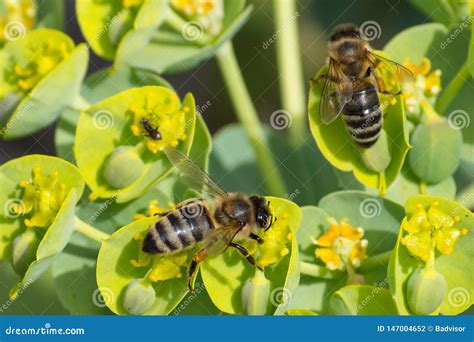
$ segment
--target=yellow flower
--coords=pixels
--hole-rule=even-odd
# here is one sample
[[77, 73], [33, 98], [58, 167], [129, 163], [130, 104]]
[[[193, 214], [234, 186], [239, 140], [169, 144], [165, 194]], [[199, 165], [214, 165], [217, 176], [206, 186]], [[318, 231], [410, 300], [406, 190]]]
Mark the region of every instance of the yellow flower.
[[157, 216], [162, 216], [171, 210], [173, 210], [175, 206], [171, 202], [169, 203], [167, 208], [160, 207], [158, 202], [157, 200], [153, 200], [149, 202], [148, 211], [148, 215], [138, 213], [133, 216], [134, 219], [137, 220], [149, 217]]
[[[185, 112], [189, 111], [189, 108], [185, 107], [181, 110], [174, 112], [163, 112], [164, 105], [154, 93], [148, 93], [146, 98], [144, 106], [134, 106], [129, 109], [134, 116], [133, 122], [131, 126], [131, 130], [134, 135], [146, 138], [146, 146], [151, 152], [156, 153], [163, 150], [164, 147], [177, 147], [180, 141], [184, 141], [187, 137], [185, 133], [186, 127], [186, 117]], [[150, 135], [150, 130], [158, 132], [160, 138], [156, 139]]]
[[171, 0], [172, 6], [179, 11], [189, 16], [195, 16], [197, 15], [204, 16], [213, 10], [216, 6], [217, 0]]
[[419, 65], [409, 63], [409, 59], [405, 59], [404, 63], [405, 67], [411, 71], [415, 78], [415, 82], [408, 82], [403, 85], [403, 97], [406, 107], [408, 113], [417, 115], [421, 113], [421, 103], [424, 99], [434, 103], [435, 98], [441, 90], [441, 70], [438, 69], [431, 71], [431, 63], [428, 58], [424, 58], [421, 64]]
[[51, 176], [42, 176], [39, 166], [33, 170], [33, 178], [27, 181], [20, 182], [20, 186], [23, 190], [22, 198], [20, 202], [15, 204], [12, 210], [20, 215], [30, 214], [30, 217], [25, 219], [24, 222], [27, 227], [49, 227], [53, 221], [62, 204], [66, 196], [64, 184], [58, 184], [58, 172], [54, 172]]
[[17, 79], [17, 85], [21, 91], [27, 92], [34, 88], [38, 82], [46, 76], [50, 72], [69, 55], [69, 50], [66, 43], [62, 42], [58, 44], [52, 40], [48, 40], [47, 42], [39, 45], [37, 44], [33, 44], [28, 47], [28, 51], [26, 55], [26, 61], [18, 62], [14, 65], [14, 72]]
[[422, 205], [418, 205], [410, 220], [406, 217], [402, 223], [402, 229], [408, 233], [401, 239], [401, 244], [407, 247], [410, 254], [419, 258], [426, 263], [430, 256], [430, 252], [435, 248], [442, 254], [449, 254], [454, 250], [454, 246], [459, 237], [467, 234], [467, 229], [454, 227], [459, 220], [458, 216], [452, 217], [439, 209], [439, 202], [433, 202], [427, 212]]
[[[263, 245], [258, 245], [254, 240], [248, 242], [249, 251], [253, 254], [253, 250], [257, 254], [257, 263], [263, 267], [277, 263], [283, 259], [290, 251], [288, 245], [291, 241], [292, 238], [291, 229], [287, 221], [288, 219], [288, 214], [284, 212], [279, 215], [277, 214], [278, 219], [265, 233], [263, 237], [264, 241]], [[274, 209], [270, 207], [271, 212], [275, 213]]]
[[33, 28], [34, 22], [36, 15], [36, 6], [34, 0], [4, 0], [3, 8], [5, 12], [0, 14], [0, 43], [19, 37], [20, 35]]
[[327, 268], [331, 270], [346, 270], [347, 268], [358, 267], [366, 257], [366, 252], [368, 241], [362, 238], [364, 235], [363, 229], [354, 227], [345, 221], [338, 222], [333, 218], [329, 218], [330, 227], [326, 231], [326, 232], [317, 239], [312, 240], [320, 248], [316, 248], [315, 255], [324, 262]]

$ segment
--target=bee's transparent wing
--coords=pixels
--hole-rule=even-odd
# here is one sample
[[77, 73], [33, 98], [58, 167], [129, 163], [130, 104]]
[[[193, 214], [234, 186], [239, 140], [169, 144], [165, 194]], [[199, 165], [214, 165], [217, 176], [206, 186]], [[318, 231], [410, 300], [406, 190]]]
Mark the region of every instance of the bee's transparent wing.
[[238, 227], [226, 226], [213, 230], [208, 233], [203, 242], [203, 249], [210, 255], [218, 255], [223, 253], [229, 246], [229, 245], [242, 228]]
[[342, 111], [345, 104], [350, 101], [352, 95], [351, 86], [347, 81], [342, 81], [341, 75], [338, 75], [334, 67], [334, 62], [330, 60], [329, 65], [328, 73], [325, 78], [326, 78], [321, 95], [320, 104], [320, 111], [321, 119], [324, 124], [329, 124], [337, 118]]
[[414, 77], [411, 71], [400, 64], [376, 54], [372, 52], [368, 52], [368, 57], [371, 64], [372, 70], [377, 82], [378, 91], [386, 95], [391, 95], [395, 96], [400, 94], [399, 90], [395, 92], [391, 91], [387, 85], [396, 85], [398, 89], [401, 83], [409, 82], [414, 80]]
[[213, 181], [211, 177], [183, 153], [175, 148], [166, 147], [164, 150], [166, 155], [170, 161], [182, 175], [182, 179], [184, 183], [193, 189], [199, 192], [206, 192], [210, 195], [215, 196], [221, 196], [225, 195], [225, 191]]

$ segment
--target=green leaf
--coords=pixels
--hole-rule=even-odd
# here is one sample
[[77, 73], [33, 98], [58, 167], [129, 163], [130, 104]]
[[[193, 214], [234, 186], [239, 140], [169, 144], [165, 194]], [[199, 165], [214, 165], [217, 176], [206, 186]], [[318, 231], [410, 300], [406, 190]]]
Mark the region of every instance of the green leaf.
[[379, 287], [375, 287], [364, 285], [352, 285], [344, 287], [333, 294], [330, 301], [330, 310], [332, 314], [339, 315], [397, 315], [398, 313], [396, 306], [388, 290]]
[[[472, 234], [474, 234], [474, 218], [471, 212], [455, 202], [439, 197], [421, 195], [410, 198], [406, 205], [406, 214], [409, 219], [420, 203], [427, 210], [435, 200], [439, 203], [439, 209], [451, 216], [459, 216], [460, 220], [453, 226], [465, 228], [469, 231], [466, 236], [461, 236], [454, 246], [454, 251], [446, 255], [437, 255], [435, 261], [435, 269], [444, 276], [447, 282], [446, 294], [439, 312], [444, 315], [456, 315], [468, 309], [473, 302], [474, 296], [474, 253], [472, 247]], [[390, 290], [397, 304], [398, 309], [401, 314], [411, 314], [406, 297], [406, 286], [409, 276], [417, 269], [425, 264], [419, 259], [412, 256], [400, 242], [404, 232], [400, 228], [397, 244], [391, 257], [388, 272]]]
[[[122, 305], [124, 291], [130, 282], [136, 279], [140, 279], [145, 277], [148, 270], [144, 267], [134, 267], [130, 262], [131, 259], [137, 259], [138, 251], [140, 248], [139, 242], [133, 239], [138, 232], [144, 236], [150, 225], [160, 219], [157, 217], [151, 217], [134, 222], [122, 228], [116, 232], [108, 239], [103, 242], [97, 260], [97, 283], [107, 305], [114, 313], [123, 315], [127, 313]], [[143, 314], [147, 315], [165, 315], [171, 312], [180, 302], [184, 297], [188, 291], [185, 277], [156, 282], [153, 286], [156, 294], [156, 298], [151, 308]]]
[[[84, 188], [84, 183], [78, 170], [72, 165], [58, 158], [36, 155], [31, 155], [10, 161], [0, 167], [0, 186], [3, 190], [0, 196], [0, 203], [5, 210], [0, 220], [0, 258], [8, 261], [12, 255], [12, 245], [15, 238], [28, 229], [46, 230], [36, 251], [36, 260], [31, 263], [22, 280], [18, 285], [17, 290], [21, 288], [27, 282], [35, 281], [44, 271], [48, 269], [54, 259], [64, 248], [68, 242], [74, 228], [74, 212], [76, 203]], [[18, 184], [22, 181], [32, 179], [33, 169], [39, 167], [42, 175], [49, 176], [57, 171], [57, 184], [64, 184], [66, 197], [55, 216], [51, 225], [46, 228], [27, 228], [24, 223], [24, 218], [21, 213], [16, 214], [12, 209], [12, 204], [17, 203], [24, 210], [29, 203], [27, 199], [21, 198], [22, 192]]]
[[[329, 306], [329, 299], [332, 293], [345, 284], [346, 278], [342, 277], [333, 279], [317, 279], [301, 273], [299, 285], [293, 294], [290, 302], [285, 310], [298, 309], [310, 310], [319, 313], [328, 312]], [[315, 263], [315, 246], [311, 240], [311, 236], [316, 237], [324, 233], [329, 215], [323, 210], [317, 207], [308, 206], [302, 208], [303, 219], [297, 235], [300, 256], [300, 260], [309, 263]]]
[[[320, 97], [325, 82], [313, 82], [311, 86], [308, 105], [310, 126], [313, 136], [321, 152], [328, 161], [334, 166], [340, 170], [345, 171], [352, 171], [357, 180], [369, 187], [378, 189], [380, 193], [384, 193], [386, 189], [396, 178], [403, 164], [405, 156], [409, 148], [408, 139], [406, 135], [399, 132], [405, 132], [405, 114], [399, 97], [395, 105], [390, 105], [385, 109], [383, 129], [387, 135], [388, 149], [391, 154], [391, 160], [389, 164], [383, 172], [372, 171], [364, 161], [362, 156], [364, 149], [358, 147], [347, 130], [342, 114], [329, 125], [322, 124], [319, 111]], [[327, 65], [316, 74], [315, 79], [327, 72]]]
[[409, 0], [413, 5], [422, 11], [428, 16], [432, 18], [433, 20], [441, 23], [447, 27], [453, 26], [457, 23], [458, 19], [455, 10], [452, 5], [452, 2], [443, 0]]
[[452, 175], [460, 163], [462, 144], [462, 135], [460, 131], [452, 128], [446, 121], [438, 122], [420, 125], [416, 128], [411, 140], [413, 147], [409, 154], [409, 163], [414, 173], [421, 179], [430, 184], [437, 184], [445, 180]]
[[99, 246], [97, 243], [93, 243], [87, 238], [77, 233], [72, 236], [68, 245], [55, 261], [51, 269], [53, 273], [55, 290], [63, 306], [73, 315], [99, 315], [109, 313], [104, 303], [100, 300], [96, 282], [96, 262]]
[[[412, 196], [420, 194], [423, 189], [420, 181], [409, 167], [405, 166], [390, 188], [388, 190], [384, 197], [401, 205], [404, 206], [407, 200]], [[456, 194], [456, 184], [452, 176], [437, 184], [427, 185], [425, 190], [427, 194], [438, 196], [443, 196], [450, 199], [454, 199]], [[369, 193], [375, 193], [375, 191], [367, 189]]]
[[[289, 190], [287, 198], [299, 204], [307, 204], [314, 203], [327, 194], [340, 189], [342, 187], [334, 170], [325, 160], [310, 137], [306, 138], [307, 143], [295, 150], [290, 147], [284, 137], [275, 133], [275, 131], [265, 127], [264, 132], [270, 145], [274, 157], [281, 166], [280, 170]], [[246, 193], [267, 193], [263, 185], [263, 176], [259, 172], [254, 152], [243, 128], [236, 124], [231, 124], [218, 131], [214, 136], [214, 145], [219, 147], [212, 151], [210, 162], [210, 173], [226, 191], [240, 191]], [[308, 155], [313, 156], [308, 159]], [[321, 183], [321, 179], [326, 180]]]
[[[244, 314], [242, 306], [241, 294], [245, 281], [254, 276], [255, 268], [236, 251], [228, 249], [224, 254], [206, 259], [201, 265], [201, 274], [207, 290], [215, 306], [221, 311], [232, 314]], [[265, 268], [265, 276], [271, 282], [271, 292], [267, 307], [267, 314], [283, 314], [290, 295], [297, 286], [299, 277], [299, 261], [297, 243], [295, 236], [301, 221], [301, 211], [299, 207], [287, 200], [271, 197], [265, 197], [271, 202], [271, 207], [278, 211], [279, 217], [274, 226], [282, 224], [287, 220], [292, 235], [290, 251], [281, 261]], [[282, 217], [287, 215], [286, 220]]]
[[[75, 155], [77, 163], [83, 174], [86, 182], [93, 191], [94, 197], [108, 198], [117, 195], [117, 202], [124, 202], [138, 197], [167, 174], [171, 169], [171, 165], [163, 153], [159, 152], [155, 154], [147, 150], [140, 153], [140, 143], [146, 140], [142, 137], [137, 137], [132, 134], [131, 127], [133, 116], [129, 109], [135, 106], [145, 106], [147, 96], [153, 96], [163, 102], [161, 113], [172, 113], [187, 107], [189, 111], [185, 114], [184, 126], [187, 137], [186, 141], [179, 144], [177, 148], [188, 152], [193, 141], [196, 115], [194, 99], [191, 94], [186, 95], [181, 106], [177, 94], [164, 87], [149, 86], [128, 90], [106, 99], [90, 107], [81, 113], [76, 132]], [[118, 146], [135, 146], [137, 153], [141, 155], [144, 162], [144, 169], [137, 179], [127, 186], [119, 190], [111, 187], [103, 177], [103, 169], [107, 159]], [[102, 146], [98, 150], [96, 146]]]
[[[88, 57], [88, 49], [83, 43], [74, 49], [72, 40], [60, 32], [46, 29], [40, 29], [28, 33], [23, 39], [11, 42], [5, 48], [6, 55], [2, 55], [2, 59], [6, 58], [16, 61], [27, 58], [30, 44], [42, 42], [54, 42], [53, 45], [66, 44], [70, 54], [41, 79], [28, 94], [22, 98], [17, 107], [6, 123], [2, 131], [4, 139], [15, 139], [33, 133], [51, 124], [65, 107], [71, 105], [79, 93], [80, 85], [87, 69]], [[1, 83], [8, 83], [7, 78], [11, 77], [11, 69], [1, 71]], [[4, 89], [0, 89], [0, 98], [6, 96]], [[7, 85], [5, 91], [15, 91]], [[11, 64], [7, 63], [6, 67], [11, 68]], [[20, 98], [24, 95], [16, 93]], [[6, 86], [2, 84], [2, 88]]]
[[13, 269], [11, 264], [0, 260], [0, 277], [2, 280], [2, 285], [0, 288], [0, 298], [2, 298], [3, 303], [0, 309], [0, 315], [66, 315], [68, 313], [62, 306], [55, 288], [51, 271], [50, 270], [42, 274], [41, 277], [34, 282], [24, 286], [19, 294], [18, 299], [14, 301], [8, 300], [9, 294], [9, 289], [17, 284], [20, 279]]

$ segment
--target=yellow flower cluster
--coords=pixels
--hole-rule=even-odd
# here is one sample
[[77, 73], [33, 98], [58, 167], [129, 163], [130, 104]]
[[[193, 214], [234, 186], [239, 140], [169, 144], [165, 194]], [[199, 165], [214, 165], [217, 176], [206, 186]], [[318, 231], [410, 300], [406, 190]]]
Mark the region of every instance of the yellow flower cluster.
[[[255, 251], [258, 247], [258, 254], [257, 263], [263, 267], [277, 263], [290, 252], [288, 245], [291, 241], [292, 237], [291, 229], [288, 223], [288, 214], [284, 212], [278, 216], [278, 220], [274, 222], [270, 229], [266, 231], [263, 237], [264, 241], [262, 245], [257, 245], [255, 241], [251, 242]], [[270, 212], [275, 213], [272, 207]], [[250, 251], [251, 253], [252, 246], [250, 246]]]
[[14, 72], [17, 78], [17, 84], [21, 91], [27, 92], [34, 88], [39, 81], [43, 78], [68, 56], [70, 52], [66, 42], [58, 43], [52, 40], [48, 40], [47, 42], [40, 45], [33, 44], [27, 49], [29, 50], [26, 62], [17, 62], [14, 66]]
[[33, 28], [36, 12], [35, 0], [4, 0], [3, 9], [3, 13], [0, 13], [0, 43], [5, 42], [11, 39], [10, 36], [17, 37], [20, 35]]
[[418, 257], [426, 263], [430, 257], [430, 253], [435, 247], [442, 254], [449, 254], [454, 250], [454, 246], [459, 237], [467, 234], [467, 229], [454, 227], [457, 222], [461, 219], [456, 215], [452, 217], [439, 209], [439, 202], [433, 202], [427, 212], [420, 203], [410, 219], [405, 218], [402, 224], [402, 228], [408, 233], [401, 239], [401, 244], [406, 246], [411, 255]]
[[33, 179], [20, 182], [20, 187], [23, 188], [23, 195], [21, 201], [12, 208], [14, 212], [20, 215], [31, 214], [30, 218], [25, 219], [24, 222], [27, 227], [49, 227], [53, 221], [63, 202], [66, 196], [65, 189], [65, 184], [58, 184], [58, 171], [49, 176], [42, 176], [39, 166], [33, 170]]
[[209, 12], [213, 11], [216, 6], [217, 0], [171, 0], [172, 6], [179, 11], [189, 16], [197, 16], [195, 15], [203, 16], [207, 15]]
[[322, 260], [328, 269], [333, 270], [345, 270], [348, 268], [359, 267], [364, 259], [367, 257], [366, 252], [368, 241], [363, 239], [364, 233], [363, 229], [354, 227], [344, 220], [338, 222], [333, 218], [328, 218], [330, 225], [326, 232], [317, 239], [312, 240], [318, 247], [315, 252], [316, 257]]
[[421, 102], [425, 99], [432, 102], [437, 95], [438, 95], [441, 90], [441, 70], [438, 69], [431, 71], [431, 61], [425, 57], [420, 65], [412, 64], [406, 59], [404, 63], [405, 67], [411, 71], [415, 78], [415, 83], [408, 82], [404, 85], [402, 98], [403, 97], [408, 114], [416, 114], [420, 113], [421, 107]]
[[[131, 126], [132, 133], [136, 136], [140, 136], [145, 137], [147, 147], [151, 152], [156, 153], [163, 150], [164, 147], [176, 147], [181, 139], [183, 142], [187, 137], [185, 132], [186, 128], [186, 114], [190, 109], [186, 107], [175, 112], [163, 112], [164, 103], [161, 102], [160, 98], [153, 93], [146, 94], [145, 104], [143, 106], [137, 105], [130, 108], [130, 111], [134, 116], [133, 122]], [[150, 129], [158, 133], [160, 138], [156, 139], [150, 136]]]

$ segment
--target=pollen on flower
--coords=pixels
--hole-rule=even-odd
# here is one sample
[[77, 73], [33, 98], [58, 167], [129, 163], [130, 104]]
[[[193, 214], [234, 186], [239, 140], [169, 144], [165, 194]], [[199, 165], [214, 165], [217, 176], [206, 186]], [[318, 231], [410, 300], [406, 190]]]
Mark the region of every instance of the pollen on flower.
[[468, 232], [466, 228], [462, 228], [454, 227], [455, 223], [459, 222], [460, 219], [458, 215], [452, 216], [446, 213], [439, 208], [439, 202], [435, 201], [430, 206], [427, 212], [422, 205], [418, 204], [415, 211], [409, 220], [406, 217], [402, 223], [402, 229], [408, 233], [402, 237], [401, 242], [408, 250], [410, 254], [419, 258], [426, 263], [429, 259], [430, 253], [435, 247], [441, 254], [449, 254], [453, 252], [457, 240]]
[[335, 218], [329, 217], [328, 221], [330, 225], [328, 229], [322, 235], [317, 238], [312, 237], [312, 241], [318, 246], [315, 251], [315, 256], [323, 261], [327, 268], [331, 270], [343, 270], [354, 267], [359, 267], [366, 257], [366, 250], [368, 245], [368, 241], [363, 239], [364, 231], [361, 227], [356, 228], [351, 225], [345, 220], [338, 222]]
[[47, 42], [37, 43], [36, 42], [32, 43], [27, 48], [29, 52], [24, 55], [26, 56], [25, 60], [14, 64], [13, 69], [17, 81], [16, 82], [20, 90], [26, 92], [34, 88], [38, 83], [41, 80], [69, 55], [70, 51], [67, 45], [64, 41], [59, 42], [50, 38]]
[[415, 82], [413, 83], [409, 82], [403, 85], [403, 93], [402, 97], [405, 103], [408, 114], [420, 115], [422, 111], [421, 108], [421, 102], [424, 100], [428, 100], [428, 102], [434, 102], [435, 98], [441, 90], [441, 70], [438, 69], [431, 71], [431, 63], [428, 58], [424, 58], [420, 65], [410, 63], [408, 59], [405, 59], [404, 66], [412, 72], [415, 78]]
[[66, 194], [66, 188], [64, 184], [58, 182], [58, 172], [54, 172], [50, 175], [46, 176], [42, 175], [41, 168], [37, 167], [32, 170], [33, 176], [31, 180], [24, 180], [19, 183], [22, 193], [21, 204], [15, 203], [12, 209], [16, 213], [24, 215], [29, 215], [29, 217], [24, 219], [24, 222], [27, 227], [49, 227], [53, 221], [65, 198]]
[[205, 16], [215, 8], [217, 0], [171, 0], [172, 6], [179, 11], [180, 11], [189, 16], [197, 16], [195, 15]]
[[[262, 245], [255, 245], [257, 260], [258, 264], [264, 267], [273, 264], [277, 263], [290, 253], [288, 246], [292, 238], [291, 229], [287, 223], [288, 213], [284, 212], [278, 215], [278, 220], [272, 225], [271, 229], [267, 230], [263, 236], [264, 242]], [[274, 213], [276, 212], [273, 207], [269, 209]]]
[[179, 111], [169, 112], [166, 108], [165, 104], [154, 93], [150, 93], [146, 95], [144, 104], [131, 106], [129, 110], [133, 115], [133, 121], [131, 126], [131, 130], [134, 135], [143, 137], [146, 141], [146, 145], [149, 151], [156, 153], [163, 150], [166, 146], [173, 147], [177, 147], [180, 141], [184, 141], [186, 137], [185, 131], [186, 127], [185, 123], [186, 117], [184, 111]]
[[143, 2], [143, 0], [122, 0], [122, 6], [126, 8], [129, 8], [141, 6]]

